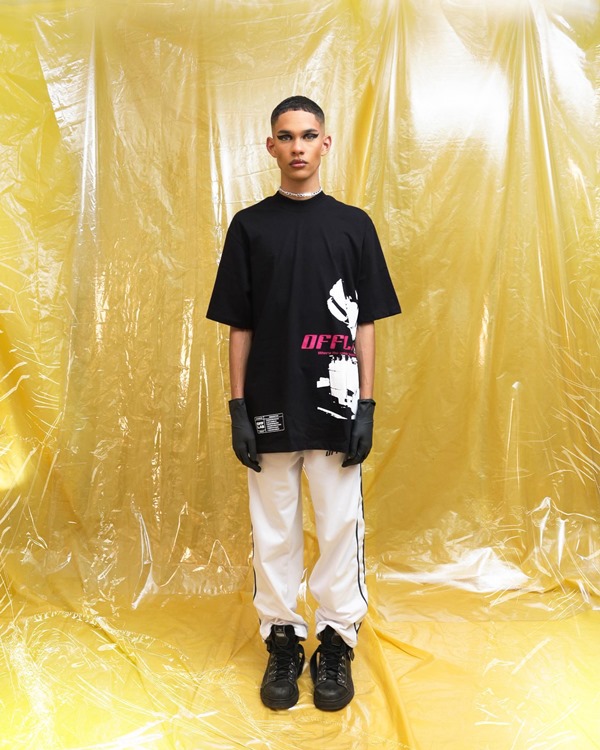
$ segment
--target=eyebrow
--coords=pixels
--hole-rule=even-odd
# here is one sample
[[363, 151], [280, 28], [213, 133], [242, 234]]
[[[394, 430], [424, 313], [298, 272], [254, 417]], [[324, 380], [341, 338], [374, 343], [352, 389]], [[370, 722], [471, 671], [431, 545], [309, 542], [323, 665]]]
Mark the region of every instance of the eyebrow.
[[[276, 131], [276, 135], [282, 135], [286, 134], [293, 135], [292, 131], [284, 129], [283, 129]], [[313, 133], [319, 133], [319, 130], [315, 128], [310, 128], [303, 131], [302, 132], [303, 136], [304, 134]]]

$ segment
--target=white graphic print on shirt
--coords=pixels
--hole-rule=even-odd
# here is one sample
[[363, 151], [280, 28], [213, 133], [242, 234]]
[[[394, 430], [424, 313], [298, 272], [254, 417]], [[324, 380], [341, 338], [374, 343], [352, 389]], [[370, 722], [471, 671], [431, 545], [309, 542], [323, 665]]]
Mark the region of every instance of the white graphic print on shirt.
[[353, 300], [350, 296], [346, 297], [344, 291], [343, 280], [339, 279], [330, 290], [330, 296], [327, 302], [328, 309], [338, 320], [345, 323], [350, 330], [353, 340], [355, 340], [357, 327], [357, 322], [359, 309], [357, 301]]
[[319, 354], [325, 354], [322, 350], [323, 345], [329, 344], [328, 377], [320, 377], [315, 384], [318, 389], [327, 389], [327, 406], [317, 406], [317, 409], [335, 418], [344, 420], [353, 419], [356, 413], [359, 394], [358, 368], [354, 346], [356, 334], [359, 308], [356, 296], [346, 295], [342, 279], [339, 279], [330, 290], [327, 306], [331, 314], [339, 321], [344, 323], [349, 331], [349, 335], [322, 335], [308, 334], [304, 339], [303, 348], [319, 348]]

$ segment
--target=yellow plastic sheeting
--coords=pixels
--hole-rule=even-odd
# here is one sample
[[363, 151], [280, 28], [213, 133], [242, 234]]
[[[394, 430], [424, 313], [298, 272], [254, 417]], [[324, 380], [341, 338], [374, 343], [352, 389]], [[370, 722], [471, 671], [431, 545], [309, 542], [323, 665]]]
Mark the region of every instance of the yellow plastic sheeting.
[[[600, 747], [599, 611], [600, 262], [598, 244], [598, 82], [600, 78], [600, 8], [595, 0], [413, 0], [244, 2], [47, 2], [0, 2], [0, 584], [0, 748], [75, 748], [425, 750], [588, 750]], [[369, 210], [379, 231], [404, 310], [402, 317], [378, 323], [376, 446], [364, 471], [371, 606], [354, 661], [357, 698], [340, 714], [321, 714], [311, 705], [309, 673], [302, 675], [300, 704], [289, 712], [273, 713], [261, 706], [257, 691], [266, 659], [251, 603], [250, 530], [243, 471], [230, 452], [227, 410], [227, 330], [203, 319], [226, 228], [235, 211], [275, 191], [279, 173], [264, 147], [272, 106], [291, 93], [304, 93], [324, 105], [335, 144], [321, 171], [326, 192]], [[306, 565], [310, 568], [317, 551], [307, 502]], [[310, 618], [314, 604], [306, 593], [300, 604]]]

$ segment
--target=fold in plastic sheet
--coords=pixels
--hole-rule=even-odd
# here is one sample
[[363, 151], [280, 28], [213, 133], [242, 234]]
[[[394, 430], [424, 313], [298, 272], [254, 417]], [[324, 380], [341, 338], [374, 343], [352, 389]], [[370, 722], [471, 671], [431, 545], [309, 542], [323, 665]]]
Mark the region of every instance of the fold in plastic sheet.
[[[597, 169], [600, 8], [594, 0], [387, 0], [318, 2], [0, 2], [0, 564], [0, 748], [64, 748], [438, 750], [587, 750], [600, 747], [599, 641], [600, 535], [599, 490], [600, 338]], [[371, 607], [354, 660], [356, 699], [340, 714], [321, 714], [312, 706], [309, 674], [300, 677], [301, 702], [289, 712], [271, 713], [259, 703], [258, 688], [266, 659], [252, 606], [251, 544], [244, 475], [230, 451], [226, 400], [227, 330], [203, 319], [225, 232], [234, 212], [276, 190], [278, 173], [264, 146], [272, 106], [291, 93], [304, 93], [324, 105], [334, 145], [321, 170], [326, 192], [368, 209], [378, 228], [405, 314], [378, 324], [376, 446], [364, 469]], [[306, 565], [317, 555], [310, 507], [306, 502]], [[300, 606], [310, 619], [314, 603], [304, 590]]]

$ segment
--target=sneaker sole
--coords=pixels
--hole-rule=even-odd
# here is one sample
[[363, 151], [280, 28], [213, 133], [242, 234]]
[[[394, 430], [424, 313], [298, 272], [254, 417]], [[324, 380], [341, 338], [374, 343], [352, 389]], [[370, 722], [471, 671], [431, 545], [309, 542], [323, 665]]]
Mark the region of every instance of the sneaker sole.
[[354, 696], [354, 691], [350, 695], [342, 699], [335, 701], [328, 701], [320, 699], [316, 694], [314, 697], [314, 704], [317, 709], [324, 711], [337, 711], [346, 707], [352, 700]]
[[296, 695], [291, 697], [290, 699], [284, 700], [285, 699], [274, 700], [263, 697], [262, 692], [260, 697], [263, 704], [267, 707], [273, 710], [281, 710], [290, 708], [294, 706], [298, 702], [299, 698], [299, 690]]

